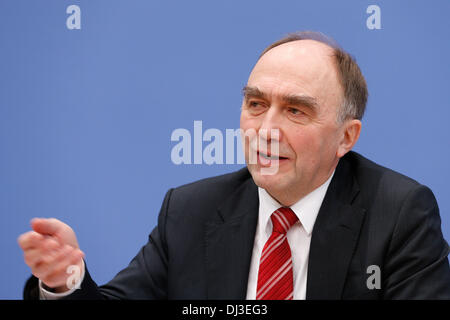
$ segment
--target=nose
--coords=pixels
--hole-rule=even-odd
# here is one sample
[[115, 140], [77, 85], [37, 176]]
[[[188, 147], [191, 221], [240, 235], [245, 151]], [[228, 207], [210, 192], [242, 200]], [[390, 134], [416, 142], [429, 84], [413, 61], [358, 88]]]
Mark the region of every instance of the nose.
[[260, 126], [258, 129], [258, 134], [261, 140], [262, 138], [269, 143], [273, 140], [276, 141], [280, 141], [282, 138], [282, 115], [278, 108], [270, 107], [264, 115]]

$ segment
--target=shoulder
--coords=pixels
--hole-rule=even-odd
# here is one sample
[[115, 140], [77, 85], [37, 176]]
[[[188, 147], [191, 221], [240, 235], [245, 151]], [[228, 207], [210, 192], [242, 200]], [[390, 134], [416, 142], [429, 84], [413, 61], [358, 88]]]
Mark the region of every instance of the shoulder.
[[388, 168], [374, 162], [355, 152], [351, 151], [341, 159], [349, 167], [359, 186], [362, 193], [364, 194], [374, 196], [383, 194], [390, 197], [403, 199], [414, 190], [421, 189], [429, 189], [412, 178]]
[[220, 193], [229, 191], [233, 191], [237, 187], [252, 177], [246, 167], [237, 171], [230, 173], [203, 179], [174, 188], [174, 190], [177, 194], [181, 196], [186, 195], [192, 196], [192, 193], [203, 195], [205, 193], [209, 194], [214, 193]]
[[343, 162], [341, 167], [347, 169], [342, 172], [351, 172], [359, 188], [359, 194], [354, 201], [354, 205], [365, 209], [365, 224], [362, 235], [361, 246], [373, 254], [370, 264], [382, 265], [383, 279], [383, 294], [385, 299], [432, 299], [448, 297], [449, 291], [448, 280], [450, 276], [447, 257], [450, 250], [441, 230], [441, 222], [438, 205], [432, 191], [426, 186], [409, 177], [375, 163], [356, 153], [352, 152], [342, 158]]
[[[422, 223], [430, 219], [434, 221], [439, 221], [439, 211], [436, 199], [430, 188], [407, 176], [388, 168], [382, 166], [364, 157], [357, 153], [353, 152], [343, 158], [347, 166], [350, 167], [359, 189], [359, 195], [356, 199], [358, 205], [366, 209], [371, 214], [375, 215], [383, 221], [388, 220], [398, 225], [399, 224], [405, 225]], [[409, 222], [400, 222], [405, 220]]]
[[198, 208], [207, 209], [209, 206], [212, 210], [227, 199], [230, 195], [252, 179], [248, 169], [245, 167], [235, 172], [203, 179], [174, 188], [170, 192], [170, 203], [178, 208]]

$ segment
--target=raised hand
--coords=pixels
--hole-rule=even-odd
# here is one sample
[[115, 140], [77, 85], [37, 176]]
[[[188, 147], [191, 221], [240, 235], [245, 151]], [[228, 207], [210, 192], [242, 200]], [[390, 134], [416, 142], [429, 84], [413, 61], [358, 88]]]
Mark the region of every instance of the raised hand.
[[72, 228], [61, 221], [53, 218], [46, 219], [40, 218], [34, 218], [31, 222], [32, 231], [27, 232], [19, 236], [18, 242], [24, 253], [24, 258], [25, 262], [31, 269], [32, 274], [41, 280], [46, 286], [55, 290], [55, 292], [63, 292], [70, 289], [70, 282], [71, 270], [78, 267], [80, 271], [84, 266], [82, 259], [85, 255], [79, 248], [76, 236]]

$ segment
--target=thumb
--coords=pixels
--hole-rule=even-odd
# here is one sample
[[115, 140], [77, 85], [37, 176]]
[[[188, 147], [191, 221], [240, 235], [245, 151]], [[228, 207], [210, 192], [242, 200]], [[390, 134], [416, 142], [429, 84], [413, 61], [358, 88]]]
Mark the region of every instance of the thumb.
[[43, 235], [56, 235], [61, 229], [63, 225], [64, 224], [60, 221], [56, 219], [52, 218], [48, 219], [42, 218], [35, 218], [31, 220], [31, 226], [34, 231]]

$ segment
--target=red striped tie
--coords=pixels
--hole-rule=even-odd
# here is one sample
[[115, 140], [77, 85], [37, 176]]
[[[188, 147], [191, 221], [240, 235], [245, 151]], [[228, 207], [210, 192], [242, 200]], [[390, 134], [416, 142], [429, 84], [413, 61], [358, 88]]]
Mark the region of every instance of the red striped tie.
[[282, 207], [277, 210], [270, 216], [273, 224], [273, 230], [271, 235], [264, 247], [261, 256], [258, 277], [256, 300], [293, 300], [293, 276], [291, 250], [287, 240], [286, 234], [290, 227], [298, 221], [298, 219], [294, 212], [289, 208]]

